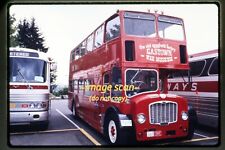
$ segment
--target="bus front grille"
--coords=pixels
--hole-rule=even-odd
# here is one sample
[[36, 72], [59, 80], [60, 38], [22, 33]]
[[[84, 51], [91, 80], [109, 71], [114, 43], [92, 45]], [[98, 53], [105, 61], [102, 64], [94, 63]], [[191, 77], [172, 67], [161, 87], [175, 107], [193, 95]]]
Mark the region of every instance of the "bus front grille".
[[177, 103], [168, 101], [161, 101], [159, 102], [153, 103], [149, 105], [149, 114], [150, 124], [154, 124], [165, 125], [176, 122], [177, 120], [177, 111], [178, 113]]

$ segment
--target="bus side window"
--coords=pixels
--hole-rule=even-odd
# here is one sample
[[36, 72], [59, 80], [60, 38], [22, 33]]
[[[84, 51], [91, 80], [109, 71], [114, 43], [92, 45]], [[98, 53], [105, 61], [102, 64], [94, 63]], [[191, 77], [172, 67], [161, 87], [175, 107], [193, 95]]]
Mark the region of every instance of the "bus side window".
[[79, 79], [81, 80], [78, 80], [78, 89], [79, 93], [83, 92], [84, 90], [84, 83], [83, 79]]
[[88, 38], [87, 41], [87, 53], [92, 51], [93, 49], [93, 42], [94, 38], [92, 37], [94, 37], [92, 33]]
[[94, 48], [96, 48], [100, 47], [103, 43], [104, 29], [104, 24], [102, 25], [96, 30], [95, 35], [95, 39], [94, 42], [95, 40], [94, 44]]
[[120, 35], [120, 21], [119, 16], [116, 17], [107, 22], [106, 27], [106, 31], [105, 35], [106, 41], [108, 41], [117, 37]]
[[117, 67], [113, 67], [112, 72], [112, 90], [111, 92], [112, 96], [120, 96], [122, 95], [122, 91], [118, 90], [115, 86], [117, 86], [118, 89], [118, 86], [121, 86], [122, 82], [121, 73], [121, 69]]
[[79, 59], [81, 56], [79, 47], [78, 46], [75, 50], [75, 60]]
[[209, 69], [209, 73], [207, 74], [212, 75], [216, 75], [217, 74], [218, 76], [218, 58], [215, 58], [212, 63]]
[[78, 80], [76, 78], [73, 83], [73, 87], [75, 91], [76, 90], [78, 89]]
[[86, 40], [85, 40], [81, 43], [80, 48], [82, 56], [86, 54], [87, 52], [86, 43], [87, 45]]
[[89, 89], [89, 85], [91, 85], [91, 80], [90, 79], [86, 79], [85, 82], [85, 89], [84, 87], [85, 91], [85, 96], [91, 96], [91, 90]]
[[[103, 85], [107, 87], [110, 83], [110, 77], [108, 73], [106, 73], [105, 75], [104, 73], [103, 80]], [[110, 91], [106, 90], [104, 94], [104, 97], [106, 97], [110, 95]]]
[[82, 42], [77, 48], [77, 49], [79, 52], [80, 57], [84, 56], [86, 53], [86, 41]]
[[74, 49], [71, 53], [71, 60], [69, 61], [73, 61], [75, 58], [75, 52]]
[[206, 60], [200, 60], [202, 61], [191, 62], [190, 65], [190, 75], [193, 76], [201, 76], [201, 74], [202, 74], [206, 64]]

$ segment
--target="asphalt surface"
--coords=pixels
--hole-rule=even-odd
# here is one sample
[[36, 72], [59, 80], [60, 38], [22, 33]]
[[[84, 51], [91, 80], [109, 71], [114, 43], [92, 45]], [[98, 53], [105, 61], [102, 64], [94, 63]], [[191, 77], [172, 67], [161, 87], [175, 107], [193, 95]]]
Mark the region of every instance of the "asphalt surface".
[[[48, 129], [43, 131], [38, 129], [34, 127], [26, 126], [13, 126], [10, 131], [9, 136], [9, 143], [13, 146], [58, 146], [89, 146], [93, 147], [94, 146], [105, 146], [109, 145], [105, 138], [101, 134], [97, 132], [91, 127], [81, 119], [74, 118], [71, 113], [67, 106], [67, 100], [52, 100], [51, 105], [51, 109]], [[146, 143], [135, 142], [134, 145], [145, 146], [168, 146], [166, 145], [173, 146], [218, 146], [219, 140], [218, 130], [206, 127], [199, 126], [195, 133], [195, 134], [192, 140], [174, 141], [163, 141], [151, 143]]]

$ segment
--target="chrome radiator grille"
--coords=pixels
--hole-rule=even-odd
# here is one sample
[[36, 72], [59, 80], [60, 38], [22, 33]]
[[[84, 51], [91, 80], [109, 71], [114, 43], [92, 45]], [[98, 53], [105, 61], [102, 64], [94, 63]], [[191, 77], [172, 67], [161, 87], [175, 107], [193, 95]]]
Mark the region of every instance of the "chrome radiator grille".
[[160, 125], [172, 123], [177, 121], [177, 111], [178, 113], [177, 103], [168, 101], [162, 101], [154, 103], [153, 103], [149, 105], [149, 109], [150, 123], [153, 124], [160, 124]]

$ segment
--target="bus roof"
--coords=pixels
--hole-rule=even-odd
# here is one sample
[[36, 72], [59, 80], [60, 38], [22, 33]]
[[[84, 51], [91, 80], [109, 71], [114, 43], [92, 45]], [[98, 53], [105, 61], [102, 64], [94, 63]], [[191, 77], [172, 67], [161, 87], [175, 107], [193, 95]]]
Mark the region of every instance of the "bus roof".
[[[38, 54], [36, 57], [40, 59], [42, 59], [46, 61], [50, 61], [50, 59], [46, 53], [36, 50], [28, 48], [13, 47], [10, 47], [9, 50], [11, 51], [24, 52], [28, 52]], [[26, 57], [25, 55], [24, 57]]]
[[152, 12], [148, 11], [150, 10], [146, 11], [142, 11], [128, 10], [118, 10], [117, 13], [122, 12], [127, 12], [140, 13], [149, 14], [157, 16], [162, 15], [160, 16], [165, 16], [179, 19], [184, 20], [182, 18], [174, 16], [163, 14], [165, 13], [161, 11], [161, 12], [156, 11]]
[[215, 54], [219, 55], [218, 54], [218, 49], [213, 49], [215, 50], [204, 51], [206, 52], [201, 52], [189, 55], [189, 58], [198, 57], [210, 55]]

